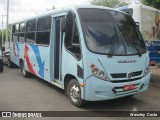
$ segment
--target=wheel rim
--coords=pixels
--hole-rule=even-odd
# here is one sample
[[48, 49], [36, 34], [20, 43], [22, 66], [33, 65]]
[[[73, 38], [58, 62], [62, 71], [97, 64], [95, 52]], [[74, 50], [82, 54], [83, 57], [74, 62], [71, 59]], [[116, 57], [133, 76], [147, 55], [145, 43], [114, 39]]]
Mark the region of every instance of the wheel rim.
[[8, 67], [10, 67], [10, 61], [8, 61]]
[[73, 102], [77, 103], [80, 97], [80, 95], [79, 91], [80, 91], [78, 86], [74, 84], [70, 89], [70, 96]]

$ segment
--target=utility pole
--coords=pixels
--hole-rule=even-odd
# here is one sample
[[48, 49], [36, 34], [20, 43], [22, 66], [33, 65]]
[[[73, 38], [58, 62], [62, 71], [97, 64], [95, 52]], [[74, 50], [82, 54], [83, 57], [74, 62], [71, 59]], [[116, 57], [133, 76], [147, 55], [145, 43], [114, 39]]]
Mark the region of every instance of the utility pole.
[[3, 14], [2, 16], [2, 48], [3, 46]]
[[9, 15], [9, 0], [7, 0], [7, 14], [6, 27], [6, 43], [10, 44], [9, 43], [8, 38], [8, 27]]
[[4, 41], [3, 37], [4, 39], [3, 30], [3, 17], [7, 15], [2, 15], [2, 32], [1, 30], [2, 34], [2, 47], [3, 45]]

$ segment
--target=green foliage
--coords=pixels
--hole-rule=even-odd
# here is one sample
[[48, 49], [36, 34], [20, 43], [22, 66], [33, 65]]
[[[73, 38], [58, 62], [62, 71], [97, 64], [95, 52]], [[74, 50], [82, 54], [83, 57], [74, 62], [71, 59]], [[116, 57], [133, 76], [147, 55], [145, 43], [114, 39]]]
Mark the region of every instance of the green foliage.
[[145, 5], [150, 6], [155, 8], [160, 9], [160, 0], [141, 0], [141, 3]]
[[109, 7], [115, 8], [116, 7], [128, 5], [128, 3], [123, 0], [91, 0], [91, 2], [90, 0], [91, 4], [95, 5], [99, 5]]
[[[11, 25], [9, 25], [8, 28], [8, 40], [10, 41], [11, 28]], [[5, 42], [6, 38], [6, 29], [3, 29], [3, 42]], [[2, 29], [0, 29], [0, 46], [3, 46], [1, 45], [2, 41]]]
[[[2, 30], [0, 30], [0, 45], [1, 47], [2, 39]], [[6, 36], [6, 30], [3, 30], [3, 40], [5, 40]]]

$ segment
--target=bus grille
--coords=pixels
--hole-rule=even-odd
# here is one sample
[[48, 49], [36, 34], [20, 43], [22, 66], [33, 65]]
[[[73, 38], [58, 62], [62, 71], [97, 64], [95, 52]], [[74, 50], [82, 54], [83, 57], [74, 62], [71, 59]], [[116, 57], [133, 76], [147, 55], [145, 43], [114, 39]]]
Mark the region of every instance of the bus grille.
[[[112, 78], [126, 78], [127, 73], [117, 73], [115, 74], [111, 74]], [[139, 76], [142, 74], [142, 71], [137, 71], [132, 73], [134, 73], [134, 76], [132, 77]]]
[[132, 79], [120, 80], [112, 80], [109, 82], [115, 83], [128, 82], [139, 80], [143, 77], [139, 77], [137, 78]]

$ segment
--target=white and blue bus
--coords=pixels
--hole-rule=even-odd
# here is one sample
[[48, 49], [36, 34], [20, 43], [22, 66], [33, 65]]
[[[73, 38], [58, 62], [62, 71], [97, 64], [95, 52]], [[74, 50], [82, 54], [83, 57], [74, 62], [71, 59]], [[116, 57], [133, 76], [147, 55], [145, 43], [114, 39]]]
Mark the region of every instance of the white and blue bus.
[[54, 85], [65, 90], [65, 92], [72, 104], [79, 107], [83, 105], [87, 101], [98, 101], [107, 100], [130, 96], [145, 91], [148, 87], [150, 79], [149, 64], [149, 56], [144, 41], [131, 16], [116, 10], [104, 7], [92, 6], [75, 6], [71, 7], [50, 11], [34, 17], [13, 23], [12, 28], [12, 34], [10, 43], [11, 61], [20, 67], [24, 77], [28, 77], [31, 73]]

